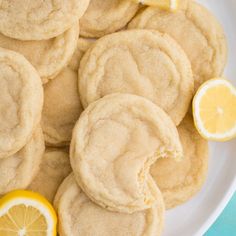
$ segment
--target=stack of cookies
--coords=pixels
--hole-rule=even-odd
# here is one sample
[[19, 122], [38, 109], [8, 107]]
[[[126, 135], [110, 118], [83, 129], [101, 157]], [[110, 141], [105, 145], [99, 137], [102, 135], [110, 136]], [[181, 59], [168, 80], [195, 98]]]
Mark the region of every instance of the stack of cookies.
[[40, 193], [53, 203], [58, 213], [59, 223], [58, 231], [61, 236], [131, 236], [159, 236], [163, 230], [165, 210], [175, 207], [186, 202], [201, 189], [206, 178], [208, 165], [208, 143], [200, 136], [195, 128], [191, 112], [191, 102], [196, 91], [204, 81], [223, 75], [227, 57], [227, 47], [223, 29], [213, 15], [201, 5], [191, 0], [181, 0], [177, 12], [164, 11], [154, 7], [145, 7], [131, 0], [84, 0], [32, 1], [2, 0], [0, 6], [0, 195], [15, 189], [29, 189]]

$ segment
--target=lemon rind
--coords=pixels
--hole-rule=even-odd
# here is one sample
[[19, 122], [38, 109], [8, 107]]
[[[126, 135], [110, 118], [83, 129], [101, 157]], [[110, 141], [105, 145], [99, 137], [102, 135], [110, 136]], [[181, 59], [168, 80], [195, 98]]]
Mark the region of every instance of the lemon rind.
[[56, 235], [57, 217], [57, 216], [54, 209], [48, 201], [42, 196], [37, 193], [30, 191], [20, 190], [16, 190], [7, 194], [3, 197], [0, 200], [0, 217], [1, 217], [6, 214], [13, 207], [17, 205], [23, 204], [27, 206], [31, 206], [37, 209], [44, 216], [48, 226], [47, 233], [48, 236]]

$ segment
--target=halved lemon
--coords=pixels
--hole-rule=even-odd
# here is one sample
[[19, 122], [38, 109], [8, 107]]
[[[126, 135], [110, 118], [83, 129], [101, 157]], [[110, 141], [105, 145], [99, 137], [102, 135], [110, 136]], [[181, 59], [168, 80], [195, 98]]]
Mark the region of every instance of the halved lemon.
[[17, 190], [9, 193], [0, 199], [0, 235], [3, 236], [56, 236], [56, 232], [57, 218], [56, 214], [53, 208], [49, 202], [45, 198], [38, 194], [30, 191]]
[[132, 0], [138, 3], [145, 4], [143, 5], [155, 6], [159, 8], [164, 10], [175, 11], [178, 9], [178, 1], [180, 0]]
[[209, 140], [220, 141], [226, 141], [231, 139], [236, 136], [236, 90], [234, 86], [228, 81], [220, 78], [221, 79], [213, 79], [206, 82], [200, 87], [195, 96], [193, 100], [193, 113], [195, 125], [201, 135], [205, 138]]

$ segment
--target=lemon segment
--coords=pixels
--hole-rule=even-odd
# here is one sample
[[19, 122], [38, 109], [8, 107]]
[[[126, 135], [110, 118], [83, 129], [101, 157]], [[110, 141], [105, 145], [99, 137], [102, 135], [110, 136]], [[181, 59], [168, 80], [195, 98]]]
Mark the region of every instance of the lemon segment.
[[196, 94], [193, 100], [193, 113], [195, 125], [201, 135], [205, 138], [209, 140], [220, 141], [226, 141], [231, 139], [236, 136], [236, 90], [230, 82], [224, 79], [212, 79], [203, 84], [199, 89]]
[[10, 193], [6, 195], [0, 199], [0, 235], [9, 236], [56, 236], [57, 217], [55, 212], [53, 208], [49, 202], [45, 198], [38, 194], [30, 191], [17, 190]]
[[154, 6], [159, 8], [163, 10], [172, 11], [176, 11], [178, 8], [178, 1], [180, 0], [132, 0], [134, 1], [138, 3], [139, 3], [150, 6]]

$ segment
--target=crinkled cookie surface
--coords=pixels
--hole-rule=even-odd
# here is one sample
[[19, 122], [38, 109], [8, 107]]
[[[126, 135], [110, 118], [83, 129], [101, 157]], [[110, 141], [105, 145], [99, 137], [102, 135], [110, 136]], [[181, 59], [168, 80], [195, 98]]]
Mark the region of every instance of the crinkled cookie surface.
[[107, 96], [92, 104], [83, 112], [74, 129], [70, 149], [70, 156], [72, 168], [75, 174], [76, 180], [85, 193], [96, 203], [110, 210], [130, 213], [149, 208], [154, 204], [158, 196], [158, 188], [149, 174], [150, 165], [154, 163], [159, 157], [181, 158], [183, 153], [177, 130], [173, 122], [165, 112], [147, 99], [129, 94], [116, 94]]
[[156, 31], [146, 30], [131, 30], [116, 33], [106, 36], [96, 41], [92, 47], [86, 52], [80, 64], [79, 75], [79, 87], [82, 105], [86, 107], [91, 103], [108, 94], [115, 93], [130, 93], [144, 97], [155, 103], [167, 112], [171, 117], [177, 126], [184, 117], [187, 111], [193, 96], [194, 82], [190, 63], [185, 53], [175, 41], [166, 34], [163, 34]]
[[135, 14], [139, 8], [138, 4], [134, 2], [125, 0], [91, 0], [88, 9], [80, 20], [81, 31], [81, 35], [85, 37], [99, 38], [107, 34], [112, 33], [124, 27], [132, 18]]
[[19, 40], [8, 37], [0, 33], [0, 47], [15, 51], [25, 56], [28, 61], [33, 65], [39, 74], [44, 84], [45, 83], [52, 79], [66, 66], [68, 62], [71, 58], [76, 48], [78, 39], [79, 31], [78, 22], [74, 26], [62, 34], [54, 38], [46, 40], [26, 41]]
[[173, 37], [182, 47], [191, 61], [195, 82], [195, 90], [205, 81], [216, 77], [220, 77], [224, 70], [227, 59], [227, 44], [223, 29], [217, 19], [203, 6], [193, 1], [189, 1], [187, 8], [176, 13], [172, 13], [159, 10], [157, 8], [149, 7], [134, 18], [129, 25], [129, 28], [137, 28], [154, 29], [164, 33], [166, 33]]
[[23, 40], [43, 40], [53, 38], [63, 33], [67, 30], [72, 27], [73, 24], [78, 23], [79, 18], [83, 15], [87, 8], [90, 0], [29, 0], [10, 0], [0, 0], [0, 32], [5, 35], [9, 37], [18, 39]]
[[161, 159], [157, 160], [155, 164], [151, 168], [151, 173], [153, 177], [163, 194], [164, 200], [165, 200], [166, 208], [172, 208], [183, 203], [187, 201], [201, 189], [206, 179], [208, 168], [208, 142], [201, 137], [195, 128], [192, 117], [188, 114], [178, 128], [179, 133], [184, 152], [184, 156], [182, 161], [177, 162], [173, 160], [169, 159]]
[[160, 191], [156, 204], [151, 208], [145, 211], [142, 211], [130, 214], [111, 212], [93, 203], [82, 191], [77, 185], [73, 175], [70, 175], [63, 183], [60, 187], [56, 196], [55, 202], [59, 217], [59, 232], [61, 236], [93, 235], [100, 236], [128, 236], [132, 235], [139, 236], [159, 236], [163, 230], [164, 212], [164, 205]]
[[30, 63], [21, 55], [12, 51], [0, 48], [0, 69], [1, 73], [0, 82], [0, 151], [0, 158], [5, 158], [17, 152], [25, 145], [32, 135], [33, 131], [40, 122], [43, 103], [43, 89], [39, 75]]
[[43, 135], [42, 131], [40, 127], [38, 127], [29, 141], [21, 150], [11, 156], [0, 160], [0, 193], [1, 195], [13, 190], [20, 189], [25, 189], [30, 183], [38, 173], [40, 164], [42, 160], [44, 151], [45, 149]]

